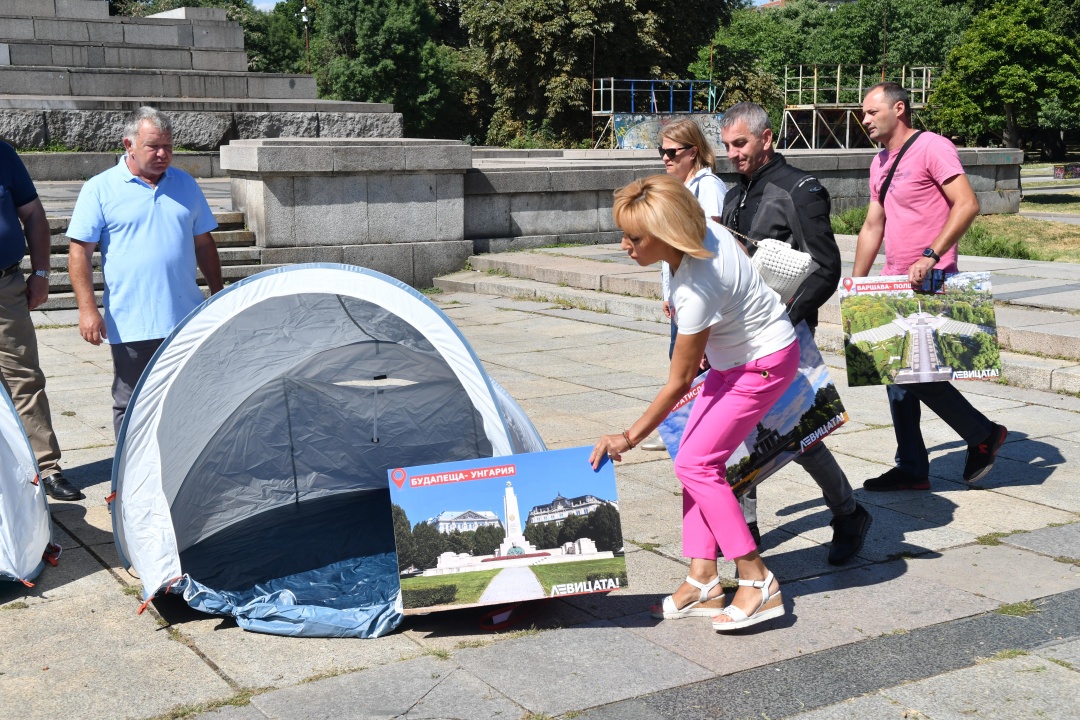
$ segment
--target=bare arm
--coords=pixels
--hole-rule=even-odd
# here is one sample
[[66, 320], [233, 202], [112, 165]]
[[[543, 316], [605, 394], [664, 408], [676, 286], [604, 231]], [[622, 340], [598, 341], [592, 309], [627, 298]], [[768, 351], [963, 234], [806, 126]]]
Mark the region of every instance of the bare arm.
[[219, 257], [216, 246], [210, 232], [194, 236], [196, 262], [207, 281], [211, 294], [215, 294], [223, 289], [222, 271]]
[[[694, 379], [700, 373], [699, 364], [705, 350], [709, 334], [708, 328], [694, 335], [677, 334], [668, 380], [641, 417], [626, 430], [631, 442], [636, 445], [660, 425], [674, 406], [688, 391]], [[605, 454], [613, 460], [621, 460], [621, 453], [630, 449], [626, 439], [621, 433], [602, 436], [595, 445], [590, 461], [595, 469], [602, 461]]]
[[100, 345], [106, 334], [103, 318], [97, 308], [93, 284], [92, 257], [96, 243], [71, 240], [69, 244], [69, 253], [68, 272], [79, 310], [79, 328], [82, 338], [94, 345]]
[[[50, 270], [51, 235], [45, 211], [39, 197], [17, 208], [18, 215], [23, 225], [26, 238], [33, 271]], [[27, 279], [27, 293], [29, 310], [34, 310], [47, 300], [49, 292], [49, 283], [47, 279], [33, 275]]]
[[[941, 186], [951, 207], [944, 226], [929, 247], [940, 256], [955, 246], [978, 214], [980, 207], [976, 196], [965, 174], [960, 174], [948, 180]], [[937, 263], [931, 258], [921, 258], [909, 268], [909, 279], [914, 283], [921, 283], [926, 275]]]
[[853, 277], [863, 277], [867, 276], [880, 249], [884, 237], [885, 217], [883, 206], [878, 202], [872, 201], [869, 205], [866, 219], [858, 235], [853, 273]]

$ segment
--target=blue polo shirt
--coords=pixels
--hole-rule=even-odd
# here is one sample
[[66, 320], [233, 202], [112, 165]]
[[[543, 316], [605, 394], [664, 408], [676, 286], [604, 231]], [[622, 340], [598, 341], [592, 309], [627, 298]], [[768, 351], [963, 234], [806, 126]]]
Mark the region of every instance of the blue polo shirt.
[[130, 172], [123, 155], [116, 166], [93, 177], [81, 188], [66, 234], [74, 240], [98, 244], [101, 252], [104, 281], [103, 303], [107, 342], [116, 344], [163, 338], [205, 298], [196, 283], [197, 269], [193, 237], [217, 228], [211, 209], [195, 180], [184, 171], [170, 166], [154, 189]]
[[25, 166], [11, 145], [0, 141], [0, 269], [4, 269], [20, 262], [25, 255], [26, 243], [23, 226], [16, 209], [33, 201], [38, 195], [28, 172]]

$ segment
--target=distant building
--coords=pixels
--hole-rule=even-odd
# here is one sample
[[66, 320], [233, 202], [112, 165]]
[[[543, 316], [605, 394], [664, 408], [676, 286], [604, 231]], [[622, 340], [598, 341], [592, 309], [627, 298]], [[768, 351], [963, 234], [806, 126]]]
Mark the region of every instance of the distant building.
[[449, 534], [455, 531], [472, 531], [487, 526], [502, 527], [499, 517], [493, 512], [467, 510], [465, 511], [444, 511], [437, 516], [427, 520], [427, 524], [434, 525], [440, 533]]
[[528, 516], [526, 525], [532, 525], [553, 522], [560, 523], [571, 515], [585, 516], [603, 505], [610, 505], [618, 510], [617, 503], [611, 502], [589, 495], [572, 498], [563, 497], [560, 493], [550, 504], [534, 506]]

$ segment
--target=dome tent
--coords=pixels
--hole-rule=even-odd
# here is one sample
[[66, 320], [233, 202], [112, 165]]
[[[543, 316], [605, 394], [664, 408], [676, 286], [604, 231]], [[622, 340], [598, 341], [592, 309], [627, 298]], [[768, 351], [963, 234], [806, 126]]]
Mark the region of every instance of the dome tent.
[[147, 602], [161, 591], [180, 592], [195, 609], [234, 616], [243, 628], [285, 635], [375, 637], [400, 623], [400, 594], [387, 475], [390, 468], [544, 450], [543, 442], [519, 406], [487, 376], [468, 343], [449, 319], [423, 295], [397, 280], [365, 268], [315, 263], [270, 270], [230, 286], [193, 311], [160, 347], [136, 388], [120, 431], [113, 470], [112, 524], [120, 559], [139, 573]]
[[45, 491], [40, 481], [35, 457], [21, 421], [5, 387], [0, 386], [0, 500], [0, 580], [16, 580], [29, 585], [40, 573], [47, 559], [54, 566], [59, 555], [59, 548], [51, 544], [51, 523]]

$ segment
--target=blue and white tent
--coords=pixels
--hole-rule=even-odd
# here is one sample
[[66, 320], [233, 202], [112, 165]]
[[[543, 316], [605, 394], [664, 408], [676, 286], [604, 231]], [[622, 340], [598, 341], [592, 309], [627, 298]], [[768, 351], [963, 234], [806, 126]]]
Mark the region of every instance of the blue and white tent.
[[342, 265], [312, 264], [270, 270], [231, 286], [196, 309], [161, 346], [134, 392], [118, 441], [113, 472], [113, 527], [120, 558], [140, 575], [146, 601], [163, 591], [181, 592], [195, 609], [234, 616], [243, 628], [282, 635], [375, 637], [395, 628], [402, 616], [387, 475], [391, 468], [544, 450], [543, 441], [518, 405], [488, 377], [468, 343], [446, 315], [411, 287], [374, 271]]
[[29, 584], [43, 569], [45, 556], [58, 557], [58, 549], [51, 546], [51, 523], [44, 489], [40, 481], [35, 457], [20, 419], [6, 390], [0, 385], [0, 487], [0, 579], [20, 581]]

